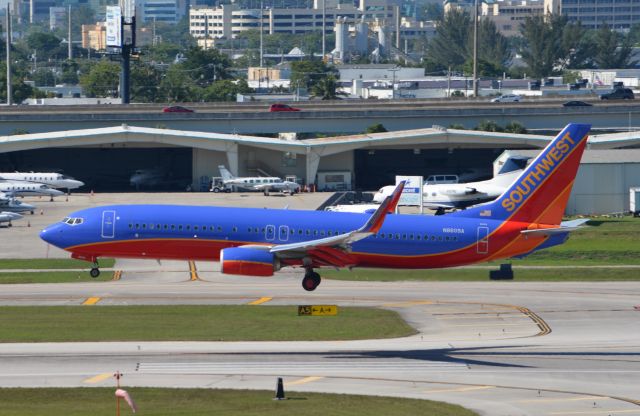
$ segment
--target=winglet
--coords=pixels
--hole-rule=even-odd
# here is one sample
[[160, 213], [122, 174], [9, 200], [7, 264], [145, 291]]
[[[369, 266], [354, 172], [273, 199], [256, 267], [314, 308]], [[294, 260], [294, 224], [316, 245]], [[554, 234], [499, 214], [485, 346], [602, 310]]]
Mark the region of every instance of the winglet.
[[382, 226], [387, 214], [394, 212], [398, 204], [405, 185], [405, 181], [401, 181], [396, 187], [391, 195], [387, 196], [380, 206], [371, 216], [365, 225], [357, 231], [376, 234]]

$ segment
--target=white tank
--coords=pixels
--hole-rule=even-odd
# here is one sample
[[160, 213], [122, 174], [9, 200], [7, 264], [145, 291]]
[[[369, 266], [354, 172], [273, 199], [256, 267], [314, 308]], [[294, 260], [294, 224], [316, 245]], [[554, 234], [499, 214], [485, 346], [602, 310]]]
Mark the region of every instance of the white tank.
[[337, 17], [334, 30], [335, 32], [335, 39], [336, 45], [334, 51], [333, 51], [336, 58], [340, 60], [344, 60], [348, 53], [348, 35], [349, 37], [348, 27], [346, 23], [346, 18]]
[[355, 51], [364, 56], [368, 51], [368, 24], [362, 21], [355, 25], [356, 34], [355, 35]]
[[385, 55], [387, 51], [387, 39], [386, 34], [382, 26], [380, 26], [378, 32], [378, 47], [380, 55]]

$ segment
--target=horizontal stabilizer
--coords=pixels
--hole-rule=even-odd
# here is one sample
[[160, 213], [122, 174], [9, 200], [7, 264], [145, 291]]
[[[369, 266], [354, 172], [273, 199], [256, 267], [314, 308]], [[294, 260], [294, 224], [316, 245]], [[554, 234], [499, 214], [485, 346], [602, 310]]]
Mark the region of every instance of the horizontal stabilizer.
[[561, 222], [560, 227], [546, 228], [530, 229], [521, 231], [522, 234], [527, 235], [533, 235], [538, 236], [547, 235], [551, 235], [570, 232], [583, 228], [582, 225], [588, 222], [590, 219], [576, 219], [578, 220], [567, 221]]

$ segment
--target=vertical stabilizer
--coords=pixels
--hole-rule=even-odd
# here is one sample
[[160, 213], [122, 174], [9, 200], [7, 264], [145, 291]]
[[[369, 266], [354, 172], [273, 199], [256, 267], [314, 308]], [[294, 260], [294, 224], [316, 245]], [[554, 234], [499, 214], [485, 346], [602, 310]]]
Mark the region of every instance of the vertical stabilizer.
[[228, 169], [223, 165], [219, 165], [218, 167], [220, 172], [220, 176], [222, 177], [223, 181], [234, 179], [234, 177]]
[[588, 137], [591, 126], [587, 124], [570, 124], [565, 127], [516, 179], [501, 196], [492, 202], [479, 205], [468, 210], [449, 214], [453, 216], [507, 220], [554, 225], [559, 225], [566, 207]]

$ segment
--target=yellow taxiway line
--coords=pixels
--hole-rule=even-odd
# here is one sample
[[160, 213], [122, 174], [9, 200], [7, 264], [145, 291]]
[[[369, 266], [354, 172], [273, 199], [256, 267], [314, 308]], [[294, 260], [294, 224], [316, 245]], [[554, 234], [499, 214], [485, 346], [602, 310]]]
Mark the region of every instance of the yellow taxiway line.
[[84, 305], [94, 305], [100, 301], [102, 299], [99, 297], [89, 297], [81, 304]]
[[195, 281], [199, 280], [199, 279], [195, 263], [195, 262], [191, 260], [189, 261], [190, 279], [191, 281]]
[[273, 299], [271, 298], [273, 297], [263, 297], [261, 298], [256, 300], [248, 303], [248, 305], [259, 305], [267, 302]]
[[103, 373], [87, 379], [83, 380], [84, 383], [93, 384], [95, 384], [105, 380], [109, 378], [113, 377], [113, 373]]
[[293, 381], [284, 383], [285, 386], [290, 386], [304, 384], [322, 379], [325, 377], [317, 376], [309, 376], [311, 377], [307, 377]]

